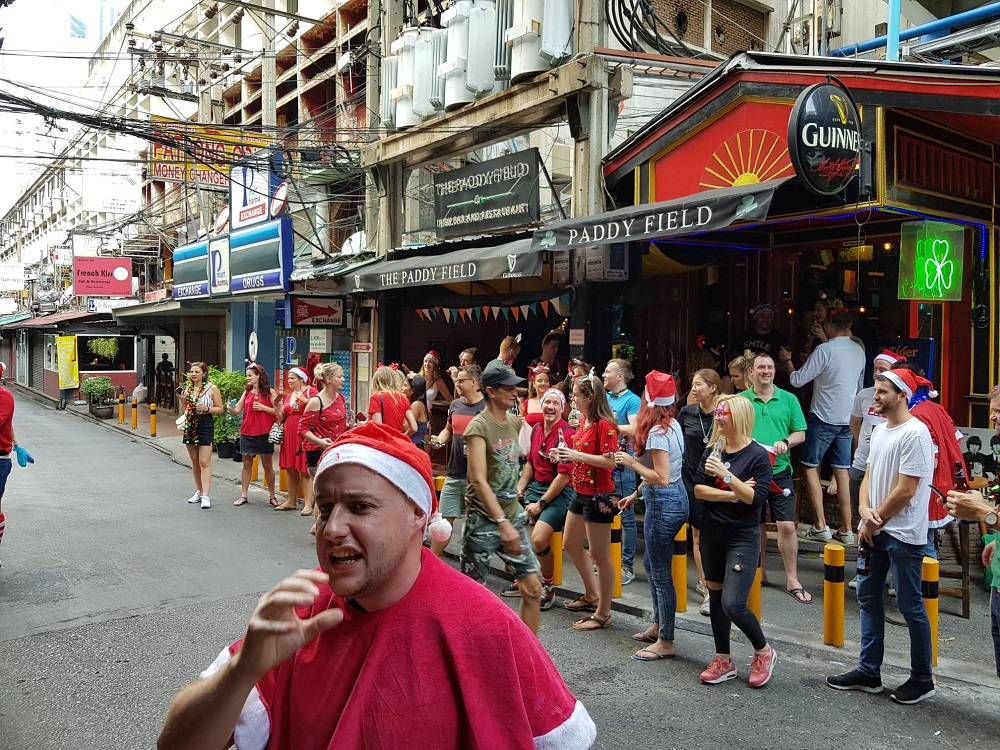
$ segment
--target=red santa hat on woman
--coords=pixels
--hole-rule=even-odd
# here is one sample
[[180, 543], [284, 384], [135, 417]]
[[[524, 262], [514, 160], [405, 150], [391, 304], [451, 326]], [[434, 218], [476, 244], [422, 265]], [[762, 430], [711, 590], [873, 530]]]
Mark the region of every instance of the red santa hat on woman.
[[873, 361], [882, 361], [888, 364], [890, 367], [897, 362], [903, 362], [907, 361], [905, 356], [893, 352], [887, 349], [885, 349], [873, 358]]
[[445, 541], [451, 536], [451, 526], [437, 511], [437, 496], [430, 460], [427, 454], [399, 431], [380, 423], [369, 421], [362, 425], [344, 432], [323, 454], [317, 467], [315, 482], [325, 470], [340, 464], [355, 464], [369, 469], [379, 474], [389, 481], [423, 512], [428, 520], [431, 537], [437, 541]]
[[646, 374], [644, 398], [648, 406], [669, 406], [675, 402], [676, 394], [676, 386], [673, 377], [669, 374], [654, 370]]
[[887, 379], [895, 385], [899, 390], [905, 394], [908, 400], [912, 398], [920, 387], [928, 387], [928, 389], [933, 390], [933, 384], [926, 379], [907, 369], [896, 369], [884, 372], [878, 377]]

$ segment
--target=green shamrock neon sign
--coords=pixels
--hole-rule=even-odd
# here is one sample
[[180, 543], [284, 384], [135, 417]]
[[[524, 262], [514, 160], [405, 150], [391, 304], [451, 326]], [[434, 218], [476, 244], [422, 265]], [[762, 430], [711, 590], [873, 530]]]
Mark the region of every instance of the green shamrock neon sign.
[[963, 277], [965, 240], [963, 227], [942, 222], [923, 221], [904, 224], [901, 229], [899, 272], [899, 299], [937, 301], [958, 301], [962, 297], [961, 281]]

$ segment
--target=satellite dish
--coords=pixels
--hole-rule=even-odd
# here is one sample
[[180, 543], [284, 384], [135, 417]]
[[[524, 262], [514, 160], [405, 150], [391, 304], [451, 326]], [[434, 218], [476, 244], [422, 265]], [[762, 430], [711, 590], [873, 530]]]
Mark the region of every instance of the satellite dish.
[[354, 255], [362, 253], [366, 251], [368, 244], [366, 234], [363, 230], [353, 234], [346, 240], [341, 249], [341, 255]]

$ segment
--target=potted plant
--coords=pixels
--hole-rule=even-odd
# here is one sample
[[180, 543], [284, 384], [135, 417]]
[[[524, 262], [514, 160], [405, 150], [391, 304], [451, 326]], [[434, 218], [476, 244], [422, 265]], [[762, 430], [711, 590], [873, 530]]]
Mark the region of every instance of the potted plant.
[[[241, 420], [239, 416], [226, 411], [222, 414], [214, 417], [214, 425], [213, 442], [220, 458], [229, 458], [233, 456], [235, 443], [238, 439]], [[246, 378], [244, 372], [224, 370], [209, 366], [209, 381], [219, 387], [224, 403], [233, 402], [241, 396], [246, 386]]]
[[92, 376], [83, 380], [80, 387], [80, 391], [88, 400], [90, 413], [96, 417], [103, 419], [111, 419], [114, 415], [114, 402], [116, 391], [109, 376]]

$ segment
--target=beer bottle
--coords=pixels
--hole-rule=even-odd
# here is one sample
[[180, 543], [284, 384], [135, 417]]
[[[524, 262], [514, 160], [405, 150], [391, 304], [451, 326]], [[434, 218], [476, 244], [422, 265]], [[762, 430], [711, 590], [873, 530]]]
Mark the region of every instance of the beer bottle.
[[954, 464], [954, 490], [960, 492], [969, 492], [971, 490], [966, 479], [964, 470], [961, 462], [956, 461]]
[[856, 571], [857, 575], [862, 576], [868, 575], [869, 571], [869, 566], [870, 546], [867, 541], [860, 537], [860, 533], [864, 526], [864, 521], [859, 525], [859, 541], [856, 562]]

